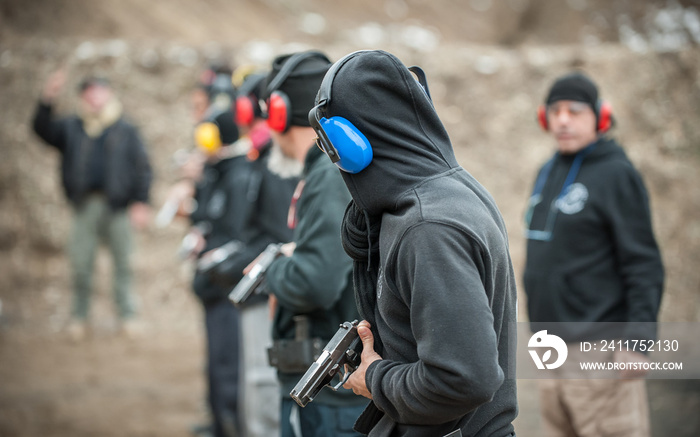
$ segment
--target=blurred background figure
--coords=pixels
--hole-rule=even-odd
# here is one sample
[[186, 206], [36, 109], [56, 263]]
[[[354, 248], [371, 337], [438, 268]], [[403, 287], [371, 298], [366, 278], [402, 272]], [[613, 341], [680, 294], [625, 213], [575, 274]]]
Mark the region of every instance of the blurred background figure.
[[206, 156], [197, 149], [191, 150], [187, 150], [181, 149], [174, 154], [173, 159], [174, 168], [177, 173], [178, 180], [169, 188], [165, 201], [158, 212], [155, 218], [155, 224], [157, 228], [164, 228], [171, 224], [176, 217], [187, 217], [196, 207], [194, 200], [195, 185], [200, 179]]
[[198, 152], [206, 158], [200, 177], [195, 179], [194, 209], [190, 216], [193, 226], [186, 239], [191, 246], [190, 256], [196, 259], [197, 267], [193, 284], [194, 290], [204, 306], [208, 349], [209, 402], [213, 420], [211, 432], [215, 437], [237, 435], [260, 436], [275, 435], [278, 429], [278, 387], [274, 370], [267, 363], [266, 346], [270, 340], [270, 322], [267, 316], [267, 299], [263, 297], [248, 302], [240, 311], [229, 302], [228, 294], [243, 276], [243, 269], [271, 243], [289, 242], [292, 235], [286, 224], [288, 209], [299, 174], [285, 167], [286, 161], [270, 161], [273, 145], [259, 106], [259, 98], [266, 76], [262, 74], [250, 74], [244, 77], [236, 101], [230, 100], [231, 78], [224, 82], [219, 71], [210, 87], [200, 86], [195, 92], [195, 97], [205, 90], [210, 106], [200, 112], [201, 118], [195, 129], [195, 141]]
[[67, 78], [65, 70], [59, 70], [50, 75], [46, 82], [34, 116], [33, 129], [41, 139], [61, 153], [62, 180], [64, 192], [74, 209], [73, 229], [70, 239], [70, 257], [73, 274], [74, 297], [71, 322], [68, 327], [68, 334], [77, 341], [86, 336], [93, 282], [93, 271], [98, 246], [102, 242], [107, 244], [114, 263], [113, 295], [119, 318], [119, 328], [125, 335], [135, 335], [137, 328], [134, 321], [137, 306], [131, 289], [132, 271], [130, 260], [132, 249], [131, 228], [144, 229], [150, 220], [149, 193], [152, 177], [149, 159], [136, 127], [124, 119], [121, 105], [106, 78], [92, 76], [84, 78], [79, 85], [79, 106], [75, 115], [58, 119], [54, 113], [54, 102], [62, 90]]
[[195, 122], [194, 137], [196, 148], [195, 155], [200, 154], [205, 158], [200, 176], [196, 174], [186, 182], [194, 183], [194, 207], [190, 215], [192, 227], [183, 241], [181, 251], [185, 256], [194, 260], [196, 264], [192, 287], [203, 307], [207, 350], [206, 366], [207, 372], [207, 399], [212, 421], [210, 429], [197, 429], [215, 437], [232, 437], [240, 435], [241, 419], [238, 406], [240, 355], [240, 324], [238, 310], [229, 303], [227, 297], [230, 290], [227, 278], [229, 272], [221, 270], [221, 265], [214, 260], [214, 250], [238, 251], [246, 215], [245, 184], [247, 177], [244, 171], [247, 149], [235, 145], [239, 135], [232, 110], [234, 90], [231, 81], [231, 70], [223, 68], [206, 70], [192, 95], [193, 114]]
[[[302, 169], [292, 160], [270, 159], [280, 154], [271, 138], [260, 104], [267, 74], [253, 71], [246, 75], [237, 90], [236, 107], [236, 122], [241, 133], [240, 142], [245, 142], [249, 148], [247, 155], [250, 167], [250, 178], [247, 185], [250, 208], [249, 216], [245, 223], [244, 240], [245, 246], [240, 252], [224, 262], [233, 274], [230, 279], [234, 285], [240, 280], [242, 269], [271, 243], [286, 243], [292, 240], [292, 231], [287, 225], [287, 216], [293, 193]], [[275, 369], [268, 364], [267, 348], [271, 342], [271, 321], [268, 314], [266, 295], [257, 295], [240, 308], [243, 355], [242, 384], [240, 409], [244, 416], [245, 437], [275, 436], [279, 434], [279, 387]]]
[[[197, 207], [194, 198], [195, 186], [200, 180], [207, 156], [220, 147], [218, 132], [212, 130], [210, 124], [196, 131], [198, 147], [188, 150], [179, 150], [174, 157], [175, 165], [179, 174], [179, 179], [169, 190], [166, 200], [156, 216], [155, 223], [158, 228], [163, 228], [169, 225], [176, 216], [187, 217]], [[235, 94], [231, 78], [231, 71], [227, 66], [210, 66], [200, 74], [199, 82], [190, 95], [191, 115], [194, 122], [198, 125], [205, 122], [215, 120], [220, 117], [220, 122], [227, 124], [226, 130], [233, 132], [233, 127], [227, 117], [233, 117], [233, 108], [232, 104]]]
[[249, 144], [249, 152], [248, 156], [251, 161], [257, 160], [260, 156], [263, 149], [267, 149], [272, 145], [270, 133], [263, 115], [262, 109], [260, 104], [261, 92], [264, 88], [264, 83], [266, 78], [266, 74], [258, 72], [252, 72], [245, 76], [240, 86], [237, 90], [237, 94], [235, 106], [235, 120], [240, 132], [241, 137], [240, 141], [247, 141]]
[[[528, 313], [533, 332], [545, 328], [536, 328], [536, 322], [656, 322], [664, 283], [664, 270], [652, 227], [648, 194], [640, 175], [617, 142], [606, 135], [613, 123], [611, 106], [599, 98], [597, 87], [590, 78], [577, 71], [556, 79], [537, 115], [542, 128], [555, 139], [557, 152], [539, 171], [526, 218], [527, 260], [524, 275], [525, 292], [528, 298]], [[555, 437], [607, 435], [642, 437], [650, 435], [648, 403], [644, 379], [593, 380], [544, 379], [540, 381], [541, 411], [545, 435]], [[589, 323], [580, 329], [578, 325], [568, 325], [556, 334], [571, 345], [569, 354], [578, 352], [578, 341], [609, 339], [604, 332], [595, 332], [597, 325]], [[648, 358], [640, 352], [618, 350], [601, 359], [611, 362], [647, 362]], [[621, 334], [624, 340], [655, 340], [655, 333], [631, 324]], [[620, 378], [642, 378], [646, 371], [622, 371]]]
[[321, 52], [307, 51], [279, 57], [274, 60], [266, 82], [267, 122], [275, 142], [286, 156], [304, 164], [302, 179], [295, 190], [289, 214], [289, 227], [293, 229], [293, 242], [282, 246], [283, 255], [270, 264], [266, 277], [270, 308], [273, 319], [271, 358], [275, 363], [281, 387], [280, 429], [282, 437], [327, 437], [360, 435], [352, 430], [353, 424], [368, 402], [346, 389], [321, 391], [313, 402], [302, 409], [292, 399], [289, 394], [325, 344], [332, 338], [341, 323], [359, 318], [353, 293], [352, 262], [342, 248], [340, 237], [341, 222], [350, 197], [338, 170], [315, 144], [316, 133], [309, 123], [308, 115], [322, 80], [331, 63]]

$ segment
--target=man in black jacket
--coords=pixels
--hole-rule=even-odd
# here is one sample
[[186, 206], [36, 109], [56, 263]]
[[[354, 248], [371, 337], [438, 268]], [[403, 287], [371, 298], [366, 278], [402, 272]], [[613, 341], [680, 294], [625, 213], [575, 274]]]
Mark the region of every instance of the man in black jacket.
[[339, 166], [353, 199], [343, 221], [343, 245], [354, 261], [354, 280], [357, 305], [364, 320], [357, 330], [363, 342], [362, 363], [344, 386], [373, 400], [358, 421], [355, 428], [372, 436], [511, 436], [517, 411], [515, 379], [505, 377], [514, 367], [514, 339], [507, 334], [516, 317], [516, 291], [505, 225], [491, 195], [457, 163], [449, 138], [431, 102], [422, 71], [415, 69], [423, 87], [397, 58], [383, 51], [364, 51], [352, 53], [336, 63], [326, 75], [311, 113], [324, 150]]
[[80, 103], [77, 115], [57, 120], [53, 112], [54, 101], [65, 84], [66, 76], [62, 69], [51, 75], [46, 83], [34, 117], [33, 128], [42, 140], [59, 150], [61, 154], [62, 179], [64, 191], [75, 212], [70, 246], [71, 264], [73, 272], [74, 295], [72, 315], [73, 320], [69, 326], [69, 333], [76, 341], [86, 335], [86, 321], [89, 311], [94, 261], [99, 241], [107, 242], [114, 261], [114, 297], [121, 323], [120, 327], [128, 335], [133, 334], [135, 305], [130, 289], [132, 273], [129, 260], [131, 251], [131, 225], [138, 229], [145, 227], [151, 214], [148, 204], [152, 174], [145, 148], [135, 127], [122, 117], [122, 107], [105, 78], [87, 77], [80, 84]]
[[[538, 322], [581, 322], [563, 325], [557, 334], [565, 341], [598, 340], [596, 327], [604, 326], [603, 322], [656, 322], [663, 286], [664, 273], [660, 255], [652, 229], [648, 195], [640, 176], [622, 149], [614, 140], [603, 135], [613, 124], [610, 106], [599, 99], [597, 86], [586, 76], [577, 72], [560, 77], [553, 84], [539, 113], [540, 123], [556, 140], [558, 152], [539, 170], [527, 216], [527, 258], [524, 280], [529, 317], [535, 331]], [[541, 394], [543, 424], [547, 436], [590, 435], [605, 435], [614, 428], [622, 436], [649, 436], [648, 412], [644, 380], [570, 380], [541, 380]], [[631, 325], [618, 335], [631, 340], [654, 339], [654, 333], [640, 328], [645, 325]], [[642, 362], [648, 359], [642, 353], [618, 350], [608, 359], [619, 362]], [[624, 378], [642, 377], [645, 372], [623, 371], [620, 376]], [[625, 405], [625, 414], [610, 405]], [[570, 355], [580, 348], [576, 344], [569, 347]]]
[[285, 255], [270, 265], [266, 275], [271, 307], [274, 312], [272, 336], [274, 341], [271, 353], [278, 358], [277, 369], [282, 391], [281, 424], [281, 437], [332, 437], [357, 435], [352, 430], [353, 423], [367, 401], [347, 390], [333, 391], [323, 390], [312, 403], [301, 409], [291, 398], [289, 393], [313, 361], [314, 357], [296, 356], [295, 363], [290, 360], [300, 349], [295, 341], [316, 343], [322, 347], [336, 332], [340, 323], [357, 319], [357, 310], [354, 302], [350, 275], [352, 262], [343, 251], [339, 237], [343, 212], [350, 198], [337, 170], [314, 144], [315, 131], [310, 127], [307, 115], [312, 106], [317, 89], [330, 64], [325, 55], [317, 52], [303, 52], [288, 56], [281, 56], [274, 60], [267, 84], [268, 125], [272, 128], [273, 139], [280, 147], [284, 154], [304, 164], [303, 177], [295, 192], [289, 214], [289, 224], [293, 231], [293, 242], [284, 248]]
[[261, 149], [259, 159], [252, 163], [248, 158], [250, 142], [239, 140], [239, 131], [235, 122], [229, 90], [231, 83], [230, 74], [219, 71], [212, 84], [222, 83], [219, 87], [204, 85], [199, 89], [209, 91], [206, 98], [209, 105], [202, 113], [204, 117], [195, 129], [195, 138], [199, 150], [208, 157], [195, 191], [196, 208], [190, 216], [193, 225], [189, 236], [197, 240], [194, 254], [198, 264], [192, 286], [204, 309], [207, 343], [208, 400], [212, 418], [212, 432], [214, 437], [229, 437], [241, 435], [246, 420], [241, 403], [240, 382], [242, 352], [240, 311], [228, 301], [228, 294], [243, 276], [243, 270], [269, 243], [287, 242], [292, 237], [286, 228], [286, 212], [295, 184], [295, 180], [284, 180], [271, 173], [266, 166], [268, 149]]
[[[242, 135], [240, 141], [249, 144], [247, 158], [252, 170], [248, 198], [255, 204], [244, 227], [243, 238], [245, 246], [240, 252], [223, 263], [224, 269], [237, 272], [233, 279], [237, 282], [244, 267], [249, 263], [271, 243], [286, 243], [292, 240], [292, 231], [287, 225], [287, 216], [290, 202], [301, 172], [301, 165], [288, 158], [282, 158], [278, 146], [274, 145], [259, 103], [265, 88], [267, 74], [254, 73], [247, 75], [237, 92], [236, 123]], [[267, 348], [270, 342], [271, 321], [269, 315], [266, 295], [260, 294], [253, 297], [240, 308], [242, 339], [241, 411], [244, 416], [245, 437], [267, 437], [279, 434], [279, 386], [275, 369], [268, 363]]]
[[239, 410], [240, 332], [239, 312], [228, 302], [227, 295], [231, 285], [230, 272], [223, 268], [216, 251], [228, 250], [232, 252], [239, 249], [242, 231], [250, 208], [245, 195], [250, 173], [245, 157], [246, 149], [234, 146], [239, 134], [231, 112], [232, 90], [230, 70], [224, 68], [216, 71], [207, 69], [193, 95], [202, 96], [199, 114], [194, 110], [196, 152], [205, 156], [205, 163], [200, 177], [195, 186], [194, 198], [196, 206], [190, 214], [192, 226], [187, 238], [196, 241], [192, 255], [197, 265], [193, 280], [193, 289], [203, 307], [206, 339], [207, 400], [211, 417], [211, 435], [215, 437], [237, 437], [240, 433], [241, 416]]
[[[259, 399], [260, 393], [241, 394], [241, 380], [243, 349], [248, 340], [242, 341], [241, 334], [260, 338], [252, 329], [263, 330], [265, 324], [242, 331], [242, 313], [228, 301], [228, 295], [243, 276], [243, 269], [270, 243], [288, 242], [291, 238], [291, 232], [286, 225], [287, 211], [297, 179], [293, 177], [281, 178], [269, 164], [272, 147], [270, 140], [256, 146], [252, 155], [250, 138], [238, 138], [239, 131], [230, 102], [222, 106], [216, 93], [228, 93], [226, 87], [217, 91], [215, 87], [207, 100], [211, 105], [204, 111], [205, 117], [196, 128], [197, 145], [208, 157], [195, 193], [197, 208], [191, 213], [192, 235], [199, 237], [197, 264], [193, 287], [204, 308], [208, 351], [207, 367], [208, 371], [209, 402], [213, 420], [213, 433], [215, 437], [229, 437], [237, 435], [259, 435], [249, 431], [249, 425], [256, 429], [262, 426], [276, 428], [275, 415], [265, 415], [265, 411], [248, 414], [254, 399]], [[260, 302], [251, 302], [242, 312], [256, 312]], [[255, 346], [262, 349], [267, 342], [263, 341]], [[254, 378], [266, 375], [243, 375]], [[253, 383], [263, 385], [259, 378]], [[221, 82], [230, 84], [230, 79]]]

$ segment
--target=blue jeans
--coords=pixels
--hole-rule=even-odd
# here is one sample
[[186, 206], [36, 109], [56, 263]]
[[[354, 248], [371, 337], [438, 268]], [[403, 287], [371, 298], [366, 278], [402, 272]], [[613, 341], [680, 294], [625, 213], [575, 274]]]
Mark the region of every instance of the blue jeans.
[[[290, 398], [282, 398], [280, 423], [281, 437], [361, 437], [361, 435], [352, 429], [356, 420], [364, 410], [365, 405], [355, 406], [339, 407], [310, 403], [302, 409]], [[296, 434], [290, 418], [294, 421], [297, 416], [301, 435]]]

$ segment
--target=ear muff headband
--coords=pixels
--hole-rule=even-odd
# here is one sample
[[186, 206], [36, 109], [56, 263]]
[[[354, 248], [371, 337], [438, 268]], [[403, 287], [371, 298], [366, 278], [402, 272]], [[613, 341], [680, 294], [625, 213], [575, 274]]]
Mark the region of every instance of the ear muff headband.
[[306, 52], [296, 53], [287, 59], [279, 73], [274, 78], [267, 86], [267, 93], [268, 95], [279, 88], [299, 64], [305, 60], [313, 57], [317, 57], [330, 63], [331, 62], [324, 53], [316, 51], [308, 51]]
[[[601, 133], [605, 133], [613, 126], [614, 122], [611, 105], [606, 100], [598, 100], [596, 107], [597, 126], [596, 127], [597, 132]], [[549, 130], [546, 105], [540, 105], [537, 110], [537, 119], [538, 123], [545, 132]]]
[[432, 104], [432, 97], [431, 97], [425, 73], [419, 66], [412, 66], [407, 69], [412, 72], [416, 77], [423, 90]]
[[306, 52], [296, 53], [286, 60], [280, 71], [267, 86], [267, 93], [269, 97], [267, 105], [268, 122], [268, 126], [275, 131], [282, 133], [287, 131], [291, 123], [292, 111], [290, 100], [284, 92], [278, 89], [291, 74], [296, 67], [302, 62], [310, 58], [317, 57], [330, 63], [331, 62], [323, 53], [316, 51], [308, 51]]

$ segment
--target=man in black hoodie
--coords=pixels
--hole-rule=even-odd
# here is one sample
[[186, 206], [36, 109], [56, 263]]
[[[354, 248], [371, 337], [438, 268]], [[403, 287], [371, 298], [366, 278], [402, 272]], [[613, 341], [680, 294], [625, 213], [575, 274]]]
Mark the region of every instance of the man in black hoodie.
[[[610, 106], [599, 99], [596, 85], [586, 76], [577, 72], [560, 77], [553, 84], [539, 113], [540, 124], [556, 139], [558, 151], [539, 171], [526, 217], [527, 259], [524, 280], [529, 317], [535, 331], [538, 322], [581, 322], [563, 325], [557, 334], [567, 342], [601, 339], [595, 330], [606, 322], [656, 322], [663, 286], [664, 273], [659, 251], [653, 234], [648, 196], [640, 175], [617, 143], [603, 135], [613, 124]], [[579, 435], [607, 435], [613, 427], [626, 436], [649, 436], [648, 412], [644, 380], [572, 381], [562, 380], [541, 380], [542, 414], [546, 435], [558, 436]], [[655, 334], [642, 325], [631, 325], [620, 335], [631, 340], [653, 339]], [[617, 350], [610, 359], [619, 362], [646, 362], [646, 356], [636, 352]], [[643, 377], [644, 372], [622, 372], [621, 378]], [[625, 405], [625, 415], [609, 405]], [[569, 348], [570, 355], [580, 348], [577, 344]]]
[[355, 260], [353, 270], [356, 300], [363, 319], [358, 331], [363, 342], [362, 363], [344, 386], [373, 400], [355, 425], [356, 429], [371, 436], [512, 436], [517, 409], [515, 380], [506, 377], [514, 368], [514, 341], [509, 341], [508, 325], [516, 320], [516, 290], [505, 225], [491, 195], [457, 163], [451, 142], [431, 102], [422, 71], [413, 69], [424, 85], [415, 80], [410, 71], [393, 55], [380, 51], [363, 51], [350, 54], [336, 63], [326, 75], [316, 100], [317, 105], [309, 114], [325, 151], [338, 166], [353, 199], [346, 211], [343, 223], [343, 242], [346, 252]]
[[283, 246], [285, 254], [270, 265], [266, 277], [273, 317], [272, 337], [274, 341], [272, 352], [277, 358], [276, 365], [281, 386], [281, 437], [318, 437], [357, 436], [352, 430], [353, 423], [367, 403], [365, 399], [343, 388], [338, 391], [323, 390], [312, 403], [302, 409], [294, 402], [289, 394], [306, 370], [314, 362], [314, 357], [295, 357], [295, 353], [306, 348], [296, 341], [314, 343], [321, 347], [329, 341], [338, 329], [339, 324], [359, 318], [354, 301], [351, 276], [352, 260], [344, 253], [340, 239], [341, 221], [350, 196], [337, 170], [314, 144], [315, 131], [310, 127], [307, 115], [313, 105], [315, 94], [324, 75], [331, 64], [327, 57], [319, 52], [310, 51], [275, 58], [267, 82], [267, 119], [273, 138], [285, 155], [304, 164], [302, 180], [296, 188], [290, 209], [288, 222], [293, 231], [293, 243]]
[[[209, 106], [203, 113], [205, 117], [196, 128], [197, 147], [208, 156], [201, 180], [197, 184], [195, 196], [197, 208], [191, 214], [193, 225], [191, 235], [198, 239], [197, 250], [198, 267], [192, 285], [204, 308], [208, 350], [207, 361], [209, 397], [214, 437], [271, 435], [277, 428], [276, 414], [266, 414], [269, 405], [260, 406], [262, 396], [270, 391], [270, 384], [265, 381], [269, 372], [261, 366], [244, 366], [252, 360], [258, 365], [268, 336], [256, 334], [255, 330], [265, 329], [266, 322], [256, 323], [260, 317], [267, 317], [265, 301], [252, 299], [240, 312], [228, 299], [228, 295], [242, 277], [244, 268], [269, 244], [287, 242], [293, 237], [286, 224], [288, 208], [298, 177], [279, 177], [283, 164], [271, 164], [272, 145], [268, 135], [261, 143], [253, 143], [248, 125], [240, 126], [248, 136], [239, 139], [238, 119], [231, 110], [228, 88], [232, 82], [228, 74], [219, 89], [209, 87], [213, 91], [208, 97]], [[277, 396], [276, 385], [271, 388]], [[254, 135], [258, 140], [265, 135]], [[250, 392], [244, 392], [247, 384]]]

